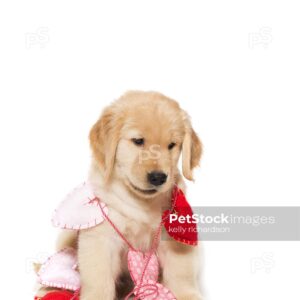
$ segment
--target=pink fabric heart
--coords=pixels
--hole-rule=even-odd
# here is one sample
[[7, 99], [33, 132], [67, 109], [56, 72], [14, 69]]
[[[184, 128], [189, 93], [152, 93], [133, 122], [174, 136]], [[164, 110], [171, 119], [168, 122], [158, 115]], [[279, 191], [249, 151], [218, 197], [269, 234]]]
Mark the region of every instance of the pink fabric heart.
[[77, 261], [76, 250], [70, 248], [66, 248], [59, 252], [48, 258], [48, 259], [41, 267], [38, 273], [38, 281], [39, 283], [48, 287], [52, 287], [71, 290], [74, 291], [78, 290], [80, 287], [80, 276], [78, 271], [76, 270], [77, 266]]
[[55, 211], [52, 220], [53, 225], [60, 228], [65, 229], [70, 229], [77, 230], [89, 228], [97, 225], [104, 221], [104, 218], [98, 206], [101, 205], [105, 213], [108, 214], [108, 210], [105, 204], [101, 202], [94, 193], [92, 186], [88, 183], [83, 183], [72, 191], [70, 194], [68, 194], [64, 200]]
[[[137, 284], [140, 280], [145, 263], [147, 258], [149, 257], [150, 253], [144, 253], [140, 251], [129, 250], [128, 253], [128, 267], [131, 277], [135, 284]], [[147, 267], [147, 272], [145, 272], [144, 277], [143, 279], [147, 281], [149, 280], [156, 281], [158, 280], [159, 270], [159, 266], [158, 261], [156, 255], [153, 254], [150, 259], [149, 263]]]
[[[133, 292], [135, 296], [144, 300], [176, 300], [175, 296], [166, 288], [162, 284], [158, 283], [159, 269], [159, 263], [156, 254], [144, 253], [140, 251], [130, 250], [128, 252], [128, 268], [132, 279], [135, 285]], [[146, 262], [149, 257], [151, 255], [149, 262], [145, 271], [144, 270], [145, 265]], [[144, 276], [141, 283], [142, 272], [144, 271]]]

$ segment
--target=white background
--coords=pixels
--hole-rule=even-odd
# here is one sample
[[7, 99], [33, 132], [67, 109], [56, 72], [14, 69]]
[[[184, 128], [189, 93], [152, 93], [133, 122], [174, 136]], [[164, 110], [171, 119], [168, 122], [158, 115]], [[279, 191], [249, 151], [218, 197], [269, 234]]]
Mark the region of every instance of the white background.
[[[298, 1], [253, 0], [249, 1], [177, 1], [173, 0], [147, 1], [73, 1], [9, 0], [0, 3], [0, 116], [1, 242], [0, 270], [1, 274], [1, 299], [32, 299], [32, 289], [35, 278], [30, 264], [52, 252], [56, 233], [49, 222], [52, 212], [63, 196], [78, 183], [84, 180], [89, 166], [90, 154], [87, 136], [90, 128], [104, 107], [128, 89], [156, 90], [176, 99], [191, 115], [195, 129], [202, 139], [205, 148], [201, 168], [197, 173], [195, 184], [189, 183], [189, 198], [193, 205], [299, 205], [300, 153], [299, 130], [300, 126], [299, 91], [300, 48], [299, 35], [300, 22]], [[203, 282], [206, 300], [300, 299], [299, 284], [299, 242], [205, 242]], [[261, 268], [253, 269], [252, 263], [261, 261]], [[269, 264], [264, 260], [265, 255], [272, 258]]]

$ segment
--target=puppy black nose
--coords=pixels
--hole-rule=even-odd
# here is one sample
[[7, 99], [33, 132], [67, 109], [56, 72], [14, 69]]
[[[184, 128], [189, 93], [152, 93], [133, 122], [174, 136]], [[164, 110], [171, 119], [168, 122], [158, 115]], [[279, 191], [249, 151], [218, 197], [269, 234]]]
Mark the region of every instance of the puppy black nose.
[[167, 175], [166, 174], [162, 172], [155, 171], [148, 174], [148, 181], [153, 185], [157, 186], [161, 185], [165, 183], [167, 179]]

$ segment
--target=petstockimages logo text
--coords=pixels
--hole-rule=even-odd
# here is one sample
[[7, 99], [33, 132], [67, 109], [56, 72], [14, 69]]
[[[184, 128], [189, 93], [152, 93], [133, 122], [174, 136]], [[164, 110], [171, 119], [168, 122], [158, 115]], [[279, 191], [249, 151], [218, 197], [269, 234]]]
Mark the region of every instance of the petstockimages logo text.
[[186, 216], [175, 214], [170, 214], [169, 218], [170, 224], [177, 222], [181, 224], [224, 224], [224, 225], [229, 224], [244, 224], [249, 225], [258, 226], [262, 224], [275, 224], [275, 216], [242, 216], [228, 215], [221, 213], [222, 214], [212, 216], [212, 215], [195, 214], [191, 215], [186, 215]]
[[300, 241], [300, 207], [226, 207], [193, 207], [192, 210], [183, 208], [179, 212], [175, 211], [170, 214], [167, 221], [168, 225], [168, 230], [177, 233], [196, 232], [200, 240], [223, 241]]

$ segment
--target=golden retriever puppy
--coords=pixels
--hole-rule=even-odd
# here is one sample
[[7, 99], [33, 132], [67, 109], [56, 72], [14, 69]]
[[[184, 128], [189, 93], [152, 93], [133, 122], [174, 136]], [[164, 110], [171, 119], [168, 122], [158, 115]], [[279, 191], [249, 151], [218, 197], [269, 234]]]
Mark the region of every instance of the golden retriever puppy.
[[[162, 208], [170, 206], [172, 188], [175, 184], [184, 189], [183, 179], [177, 166], [180, 154], [182, 151], [182, 171], [185, 178], [192, 180], [192, 169], [198, 165], [201, 154], [201, 143], [191, 125], [188, 115], [179, 107], [178, 103], [159, 93], [133, 91], [127, 93], [104, 110], [100, 118], [92, 128], [90, 134], [90, 140], [93, 156], [89, 179], [95, 188], [95, 193], [109, 208], [109, 217], [135, 248], [145, 251], [149, 250], [154, 235], [161, 220]], [[116, 233], [108, 221], [95, 227], [80, 231], [78, 239], [78, 258], [82, 284], [81, 295], [81, 300], [105, 300], [122, 299], [117, 288], [128, 274], [126, 253], [128, 249], [125, 243]], [[188, 246], [172, 240], [162, 239], [157, 252], [161, 268], [161, 282], [172, 291], [178, 300], [201, 300], [199, 289], [199, 259], [197, 247]], [[70, 233], [62, 236], [59, 242], [59, 249], [74, 242]], [[123, 286], [130, 291], [131, 285], [125, 280]]]

